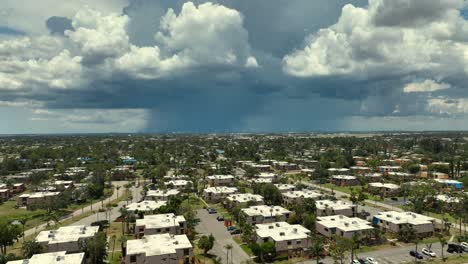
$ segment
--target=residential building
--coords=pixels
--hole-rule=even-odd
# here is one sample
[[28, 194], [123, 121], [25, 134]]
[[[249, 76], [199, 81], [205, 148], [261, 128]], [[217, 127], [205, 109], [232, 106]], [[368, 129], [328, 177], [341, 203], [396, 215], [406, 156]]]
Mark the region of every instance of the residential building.
[[212, 175], [207, 177], [208, 184], [212, 187], [219, 186], [232, 186], [234, 183], [234, 176], [230, 175]]
[[400, 190], [400, 186], [392, 183], [373, 182], [368, 184], [368, 192], [369, 192], [376, 195], [391, 196], [396, 195], [398, 194]]
[[263, 204], [263, 198], [261, 195], [248, 193], [241, 193], [239, 194], [231, 194], [227, 196], [226, 201], [226, 206], [231, 207], [229, 208], [236, 206], [236, 205], [245, 206], [249, 204], [255, 205], [259, 205]]
[[313, 200], [321, 199], [322, 195], [321, 194], [311, 190], [302, 190], [300, 191], [289, 191], [282, 194], [283, 196], [283, 202], [285, 206], [290, 206], [302, 203], [304, 199], [315, 199]]
[[135, 230], [135, 236], [138, 238], [149, 235], [165, 233], [168, 233], [176, 235], [184, 234], [186, 230], [186, 221], [184, 216], [177, 216], [172, 213], [167, 214], [145, 215], [143, 219], [136, 219]]
[[288, 210], [280, 206], [255, 205], [257, 206], [249, 206], [251, 207], [241, 209], [242, 213], [245, 215], [245, 219], [247, 223], [252, 225], [259, 224], [277, 222], [286, 222], [289, 218], [292, 213]]
[[7, 262], [7, 264], [85, 264], [85, 253], [80, 253], [66, 254], [66, 251], [60, 251], [58, 252], [53, 252], [33, 255], [31, 258], [27, 259], [11, 261]]
[[218, 187], [209, 187], [204, 190], [204, 197], [205, 201], [209, 202], [213, 202], [215, 203], [219, 202], [223, 199], [225, 199], [228, 195], [233, 194], [237, 192], [237, 188], [233, 187], [220, 186]]
[[166, 205], [168, 203], [165, 201], [160, 201], [144, 200], [144, 201], [132, 203], [128, 205], [125, 206], [125, 207], [127, 211], [135, 214], [140, 213], [148, 214], [149, 213], [153, 213], [161, 207]]
[[37, 192], [33, 193], [23, 194], [17, 197], [17, 205], [20, 207], [25, 206], [29, 206], [35, 203], [38, 203], [43, 202], [47, 199], [50, 199], [59, 195], [61, 193], [59, 192]]
[[301, 252], [306, 249], [310, 246], [310, 240], [309, 238], [310, 230], [307, 229], [300, 225], [291, 225], [286, 222], [273, 222], [275, 223], [257, 224], [255, 226], [256, 238], [256, 242], [260, 244], [270, 241], [274, 243], [277, 253], [290, 252]]
[[145, 198], [145, 200], [160, 201], [167, 201], [172, 197], [179, 195], [180, 191], [176, 189], [169, 189], [167, 190], [151, 190], [147, 191]]
[[289, 192], [291, 191], [295, 191], [295, 185], [289, 184], [274, 184], [274, 186], [276, 186], [281, 193]]
[[358, 234], [364, 236], [368, 231], [374, 229], [369, 222], [356, 217], [349, 217], [341, 215], [335, 215], [333, 216], [321, 216], [317, 217], [316, 226], [316, 231], [324, 236], [329, 238], [335, 235], [350, 239], [352, 238], [354, 234]]
[[191, 184], [191, 182], [186, 180], [180, 179], [176, 180], [171, 180], [165, 183], [166, 186], [172, 186], [177, 189], [183, 189], [188, 185], [186, 184]]
[[333, 201], [331, 200], [319, 200], [315, 202], [316, 206], [316, 215], [319, 216], [342, 215], [349, 217], [354, 216], [355, 216], [357, 212], [356, 207], [357, 206], [351, 203], [351, 202], [340, 200]]
[[97, 226], [90, 226], [79, 225], [75, 226], [67, 226], [61, 227], [57, 230], [41, 231], [36, 238], [35, 241], [42, 245], [46, 252], [54, 252], [65, 251], [68, 253], [74, 253], [81, 252], [80, 245], [83, 241], [90, 239], [94, 237], [98, 231], [99, 227]]
[[434, 230], [435, 219], [424, 215], [418, 214], [411, 212], [403, 212], [390, 211], [386, 212], [381, 212], [373, 217], [373, 224], [379, 226], [383, 230], [394, 233], [398, 233], [403, 226], [407, 225], [411, 227], [415, 230], [416, 234], [420, 236], [428, 236], [433, 234]]
[[6, 188], [2, 188], [1, 190], [0, 188], [0, 201], [4, 201], [8, 200], [11, 196], [11, 194], [10, 189]]
[[343, 175], [334, 175], [333, 177], [332, 175], [331, 182], [334, 184], [338, 186], [351, 186], [358, 185], [359, 183], [359, 182], [355, 176]]
[[186, 235], [174, 235], [165, 233], [167, 234], [158, 234], [145, 236], [141, 239], [129, 240], [126, 243], [126, 249], [123, 255], [124, 264], [169, 264], [190, 263], [193, 257], [193, 250], [190, 242]]
[[448, 186], [453, 187], [457, 190], [459, 190], [463, 189], [463, 183], [459, 181], [446, 179], [435, 179], [436, 182], [447, 185]]

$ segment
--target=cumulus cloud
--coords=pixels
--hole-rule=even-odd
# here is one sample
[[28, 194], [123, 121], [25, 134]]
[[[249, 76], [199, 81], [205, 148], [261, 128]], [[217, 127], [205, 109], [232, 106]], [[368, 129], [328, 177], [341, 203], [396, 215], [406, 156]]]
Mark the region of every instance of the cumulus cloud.
[[[367, 8], [356, 7], [349, 4], [343, 7], [341, 15], [337, 23], [327, 28], [323, 28], [309, 37], [304, 48], [295, 51], [285, 56], [283, 60], [283, 67], [285, 72], [290, 75], [300, 77], [332, 76], [341, 75], [351, 76], [355, 78], [379, 78], [383, 76], [396, 78], [411, 74], [421, 74], [434, 75], [441, 78], [458, 74], [466, 74], [468, 47], [464, 41], [458, 38], [461, 32], [466, 32], [468, 25], [461, 15], [458, 9], [461, 1], [450, 0], [444, 1], [436, 1], [388, 0], [372, 0]], [[405, 17], [407, 21], [397, 18], [400, 16]]]
[[415, 93], [422, 92], [433, 92], [435, 91], [447, 89], [451, 87], [451, 85], [446, 83], [438, 83], [433, 80], [426, 80], [422, 82], [415, 82], [407, 84], [402, 90], [406, 93], [410, 93], [417, 92]]
[[468, 98], [458, 98], [454, 99], [446, 98], [433, 98], [428, 100], [428, 104], [427, 107], [428, 111], [434, 114], [441, 115], [453, 115], [468, 114]]

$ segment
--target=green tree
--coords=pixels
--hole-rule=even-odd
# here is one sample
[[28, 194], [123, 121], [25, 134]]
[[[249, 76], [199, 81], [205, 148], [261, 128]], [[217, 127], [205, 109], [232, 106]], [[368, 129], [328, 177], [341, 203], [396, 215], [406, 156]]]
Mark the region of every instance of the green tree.
[[80, 245], [81, 249], [85, 254], [90, 264], [100, 264], [105, 263], [105, 261], [107, 257], [107, 238], [105, 233], [103, 232], [99, 232], [92, 238], [87, 240], [83, 240], [82, 244]]
[[335, 263], [339, 263], [343, 264], [344, 262], [346, 252], [347, 252], [352, 249], [352, 241], [349, 239], [342, 237], [338, 236], [334, 236], [330, 246], [330, 254], [332, 257]]
[[17, 241], [21, 235], [21, 231], [18, 225], [13, 225], [4, 221], [0, 221], [0, 248], [1, 254], [5, 255], [7, 247], [13, 245], [15, 241]]
[[315, 258], [317, 264], [319, 264], [324, 245], [324, 241], [322, 237], [317, 235], [313, 235], [315, 236], [310, 236], [309, 239], [311, 242], [309, 249], [311, 253]]
[[206, 256], [208, 252], [212, 249], [214, 245], [215, 239], [211, 233], [209, 236], [204, 235], [199, 239], [198, 244], [197, 243], [199, 249], [203, 250], [203, 253], [205, 261], [204, 261], [206, 264]]
[[403, 224], [398, 233], [398, 235], [399, 239], [407, 243], [415, 241], [417, 238], [416, 232], [414, 228], [412, 226], [405, 224]]
[[23, 242], [22, 249], [22, 253], [23, 257], [28, 259], [32, 257], [33, 255], [43, 253], [44, 249], [43, 249], [42, 245], [35, 241], [25, 241], [27, 242]]

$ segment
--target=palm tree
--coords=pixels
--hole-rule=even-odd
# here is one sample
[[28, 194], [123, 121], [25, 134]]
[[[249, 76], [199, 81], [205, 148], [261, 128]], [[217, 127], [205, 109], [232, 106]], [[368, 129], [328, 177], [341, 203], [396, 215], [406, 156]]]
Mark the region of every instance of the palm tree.
[[314, 235], [316, 236], [309, 236], [309, 240], [312, 241], [312, 242], [309, 249], [310, 249], [311, 253], [315, 256], [316, 260], [316, 263], [319, 264], [320, 260], [320, 255], [322, 252], [324, 244], [323, 240], [320, 236]]
[[[226, 249], [226, 263], [229, 264], [229, 253], [231, 250], [231, 255], [232, 257], [232, 248], [233, 248], [232, 244], [227, 244], [223, 247]], [[232, 262], [232, 258], [231, 257], [231, 262]]]
[[30, 218], [24, 217], [20, 218], [19, 220], [17, 220], [22, 226], [22, 232], [23, 242], [24, 244], [25, 236], [25, 226], [29, 219]]
[[116, 189], [117, 199], [119, 196], [119, 188], [120, 190], [121, 186], [116, 186], [115, 189]]
[[112, 257], [113, 259], [114, 255], [116, 240], [116, 235], [114, 235], [116, 234], [112, 235], [111, 239], [109, 240], [111, 240], [113, 244], [112, 249]]

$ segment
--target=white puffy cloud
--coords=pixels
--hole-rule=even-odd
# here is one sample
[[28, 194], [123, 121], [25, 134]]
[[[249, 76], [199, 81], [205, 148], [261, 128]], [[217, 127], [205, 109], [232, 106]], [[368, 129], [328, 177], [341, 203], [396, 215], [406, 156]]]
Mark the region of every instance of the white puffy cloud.
[[430, 113], [441, 115], [459, 115], [468, 114], [468, 98], [458, 98], [454, 99], [446, 98], [433, 98], [428, 100], [427, 109]]
[[[367, 8], [359, 8], [352, 5], [347, 5], [343, 7], [341, 16], [336, 24], [318, 31], [307, 39], [305, 47], [286, 55], [283, 59], [283, 69], [287, 74], [300, 77], [307, 77], [337, 75], [345, 75], [357, 78], [365, 78], [406, 75], [416, 73], [428, 74], [440, 79], [449, 76], [465, 73], [468, 63], [468, 44], [462, 39], [460, 32], [467, 32], [468, 23], [461, 17], [458, 9], [460, 1], [450, 0], [443, 1], [429, 0], [426, 6], [426, 1], [400, 0], [372, 0]], [[392, 22], [389, 18], [396, 18], [403, 15], [408, 21], [397, 20], [402, 24]], [[415, 14], [409, 16], [408, 12]], [[421, 25], [419, 21], [425, 21]]]
[[433, 80], [426, 80], [422, 82], [415, 82], [407, 84], [403, 89], [404, 92], [407, 93], [428, 92], [433, 92], [435, 91], [447, 89], [451, 87], [451, 85], [446, 83], [440, 83], [436, 82]]

